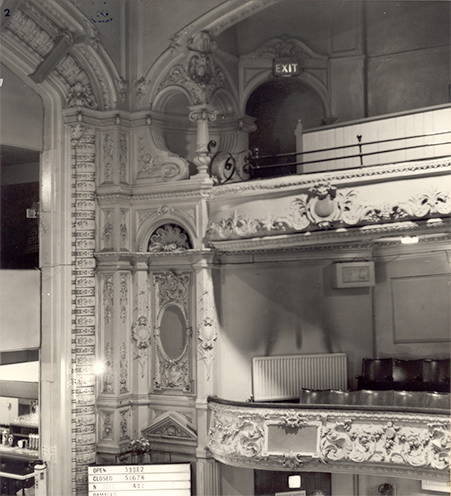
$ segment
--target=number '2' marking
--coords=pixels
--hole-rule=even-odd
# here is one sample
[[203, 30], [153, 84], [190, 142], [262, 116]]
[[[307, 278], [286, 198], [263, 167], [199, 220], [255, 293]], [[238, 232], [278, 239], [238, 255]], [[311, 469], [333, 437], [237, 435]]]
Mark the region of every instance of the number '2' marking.
[[4, 15], [5, 17], [9, 17], [10, 15], [10, 10], [9, 8], [5, 8], [4, 10], [3, 8]]

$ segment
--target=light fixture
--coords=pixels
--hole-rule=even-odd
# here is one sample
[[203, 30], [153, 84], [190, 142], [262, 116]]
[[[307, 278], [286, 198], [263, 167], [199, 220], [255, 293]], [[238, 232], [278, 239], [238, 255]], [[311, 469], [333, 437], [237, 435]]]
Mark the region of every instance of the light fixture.
[[102, 375], [105, 371], [106, 367], [104, 362], [100, 360], [98, 360], [94, 363], [93, 367], [93, 371], [95, 375]]
[[401, 243], [406, 245], [417, 244], [419, 241], [419, 237], [417, 236], [403, 236], [401, 239]]

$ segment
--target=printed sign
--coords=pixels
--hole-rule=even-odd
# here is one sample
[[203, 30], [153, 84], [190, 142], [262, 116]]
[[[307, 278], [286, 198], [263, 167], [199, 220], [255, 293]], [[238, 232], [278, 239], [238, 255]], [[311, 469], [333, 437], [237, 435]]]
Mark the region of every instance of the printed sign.
[[189, 463], [177, 463], [175, 464], [122, 465], [98, 466], [92, 466], [88, 467], [89, 496], [191, 496], [191, 475]]
[[294, 59], [286, 58], [277, 58], [279, 59], [274, 59], [273, 64], [273, 72], [275, 77], [288, 77], [295, 76], [299, 75], [300, 71], [300, 65], [298, 61]]

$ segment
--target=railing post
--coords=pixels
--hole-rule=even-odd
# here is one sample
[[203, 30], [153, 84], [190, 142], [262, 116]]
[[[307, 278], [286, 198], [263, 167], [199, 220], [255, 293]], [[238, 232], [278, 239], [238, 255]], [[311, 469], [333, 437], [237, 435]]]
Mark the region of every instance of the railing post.
[[[296, 138], [296, 162], [303, 162], [303, 124], [301, 119], [299, 119], [297, 123], [296, 127], [294, 131], [294, 134]], [[303, 165], [299, 165], [297, 166], [296, 167], [296, 171], [299, 175], [299, 173], [303, 173]]]

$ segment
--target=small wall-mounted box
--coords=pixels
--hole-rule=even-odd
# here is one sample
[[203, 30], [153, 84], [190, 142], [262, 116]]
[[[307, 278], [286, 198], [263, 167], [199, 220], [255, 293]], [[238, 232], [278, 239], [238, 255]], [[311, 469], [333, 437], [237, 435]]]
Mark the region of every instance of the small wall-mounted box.
[[334, 275], [333, 288], [345, 288], [368, 287], [375, 286], [375, 279], [374, 262], [370, 261], [363, 261], [359, 262], [334, 263]]

